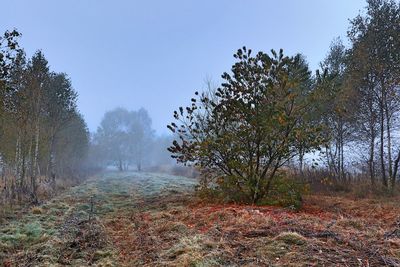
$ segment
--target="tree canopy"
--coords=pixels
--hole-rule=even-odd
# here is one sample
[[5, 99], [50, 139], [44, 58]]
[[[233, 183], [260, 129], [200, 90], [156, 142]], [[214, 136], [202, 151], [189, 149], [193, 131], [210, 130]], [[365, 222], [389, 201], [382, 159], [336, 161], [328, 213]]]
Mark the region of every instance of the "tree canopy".
[[103, 118], [95, 136], [94, 141], [99, 153], [104, 155], [103, 160], [105, 160], [106, 164], [114, 164], [120, 171], [128, 169], [130, 165], [136, 165], [137, 169], [140, 171], [144, 162], [147, 160], [145, 153], [151, 149], [151, 143], [153, 135], [153, 131], [151, 127], [151, 119], [146, 110], [142, 108], [137, 111], [131, 111], [121, 108], [117, 108], [106, 113]]
[[313, 122], [308, 114], [312, 113], [316, 106], [312, 104], [317, 96], [318, 87], [311, 86], [311, 75], [307, 65], [301, 55], [296, 55], [292, 57], [284, 56], [282, 50], [276, 52], [272, 50], [270, 55], [260, 52], [253, 56], [250, 50], [244, 47], [233, 56], [238, 60], [232, 67], [231, 74], [225, 72], [222, 76], [224, 81], [221, 85], [212, 95], [204, 94], [192, 99], [192, 105], [174, 112], [174, 116], [177, 121], [170, 124], [169, 129], [179, 137], [169, 149], [178, 162], [197, 165], [203, 169], [213, 171], [222, 187], [229, 184], [246, 196], [249, 201], [256, 202], [267, 194], [277, 170], [300, 153], [298, 147], [301, 142], [304, 153], [318, 148], [324, 141], [321, 134], [321, 126]]

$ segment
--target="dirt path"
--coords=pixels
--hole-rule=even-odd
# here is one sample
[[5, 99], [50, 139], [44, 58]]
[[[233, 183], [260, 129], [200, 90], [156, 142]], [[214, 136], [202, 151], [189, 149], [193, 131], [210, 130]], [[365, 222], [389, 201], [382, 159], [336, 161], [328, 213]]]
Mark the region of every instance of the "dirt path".
[[124, 243], [118, 238], [119, 233], [105, 226], [113, 224], [115, 218], [134, 216], [139, 210], [143, 210], [145, 203], [150, 203], [161, 196], [178, 194], [182, 195], [192, 190], [195, 184], [195, 180], [182, 177], [163, 174], [145, 173], [113, 173], [102, 174], [89, 180], [83, 184], [72, 188], [45, 204], [34, 208], [28, 212], [19, 215], [1, 226], [0, 233], [0, 263], [4, 266], [63, 266], [67, 265], [78, 266], [120, 266], [124, 263], [119, 262], [120, 255], [115, 243]]

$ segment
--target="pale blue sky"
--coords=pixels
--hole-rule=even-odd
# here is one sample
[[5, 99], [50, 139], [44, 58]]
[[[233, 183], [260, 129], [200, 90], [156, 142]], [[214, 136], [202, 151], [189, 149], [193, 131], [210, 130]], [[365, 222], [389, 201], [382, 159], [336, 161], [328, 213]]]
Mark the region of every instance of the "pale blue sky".
[[30, 57], [36, 49], [42, 49], [50, 63], [52, 70], [68, 73], [79, 96], [79, 108], [86, 120], [91, 131], [96, 129], [105, 111], [121, 106], [130, 109], [146, 108], [152, 117], [154, 127], [158, 133], [167, 133], [166, 125], [172, 120], [172, 111], [181, 105], [189, 104], [194, 91], [203, 89], [205, 77], [211, 77], [215, 82], [219, 82], [221, 73], [229, 70], [234, 61], [232, 54], [239, 48], [245, 45], [254, 51], [284, 48], [286, 54], [303, 53], [314, 71], [325, 56], [333, 38], [340, 36], [345, 37], [349, 24], [348, 19], [356, 16], [367, 4], [362, 0], [279, 0], [203, 0], [199, 1], [181, 0], [164, 1], [146, 0], [141, 1], [103, 0], [1, 0], [0, 32], [16, 27], [23, 35], [21, 42]]

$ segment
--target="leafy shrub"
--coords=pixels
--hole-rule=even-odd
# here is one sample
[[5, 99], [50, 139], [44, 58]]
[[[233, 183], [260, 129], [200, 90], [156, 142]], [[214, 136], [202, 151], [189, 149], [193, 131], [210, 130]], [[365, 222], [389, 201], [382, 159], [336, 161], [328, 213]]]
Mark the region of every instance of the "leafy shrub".
[[[267, 194], [256, 203], [258, 205], [273, 205], [291, 208], [296, 210], [301, 208], [302, 202], [302, 196], [310, 191], [308, 184], [299, 181], [289, 177], [287, 173], [283, 171], [277, 173], [272, 181], [270, 189]], [[197, 188], [197, 195], [201, 198], [209, 201], [224, 202], [244, 203], [248, 204], [252, 203], [253, 193], [251, 189], [253, 185], [249, 184], [244, 184], [240, 187], [237, 186], [237, 179], [233, 177], [224, 176], [226, 177], [220, 177], [214, 181], [203, 179]]]
[[275, 205], [290, 208], [296, 210], [300, 209], [302, 205], [303, 196], [309, 192], [309, 186], [303, 182], [294, 179], [289, 177], [285, 172], [279, 172], [276, 176], [272, 182], [270, 191], [267, 196], [260, 200], [258, 204], [267, 205]]
[[249, 190], [249, 187], [245, 186], [238, 187], [237, 184], [238, 179], [234, 176], [220, 176], [212, 179], [202, 176], [199, 183], [196, 187], [197, 196], [205, 200], [214, 202], [231, 203], [252, 203], [252, 199], [251, 190]]
[[257, 203], [263, 196], [267, 195], [270, 188], [270, 181], [276, 172], [283, 164], [297, 155], [298, 149], [292, 149], [300, 144], [305, 153], [317, 150], [327, 141], [322, 126], [314, 124], [313, 114], [315, 110], [320, 108], [318, 104], [320, 86], [325, 86], [324, 76], [314, 84], [306, 62], [300, 54], [293, 57], [284, 56], [282, 49], [278, 52], [272, 51], [272, 55], [260, 52], [253, 56], [250, 49], [243, 47], [234, 56], [238, 61], [232, 66], [231, 73], [226, 72], [222, 75], [223, 83], [214, 91], [195, 93], [195, 97], [191, 99], [191, 105], [174, 111], [174, 121], [168, 126], [176, 138], [168, 149], [179, 163], [196, 167], [201, 171], [208, 170], [222, 176], [216, 183], [218, 187], [211, 187], [212, 191], [218, 189], [222, 190], [224, 197], [231, 201]]

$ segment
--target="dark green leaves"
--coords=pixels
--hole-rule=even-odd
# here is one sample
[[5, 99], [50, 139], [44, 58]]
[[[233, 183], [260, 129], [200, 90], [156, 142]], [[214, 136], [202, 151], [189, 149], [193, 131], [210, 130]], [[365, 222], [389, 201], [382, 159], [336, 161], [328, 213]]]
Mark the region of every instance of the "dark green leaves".
[[272, 179], [276, 170], [298, 153], [297, 147], [301, 143], [304, 151], [310, 151], [320, 146], [322, 140], [319, 136], [320, 128], [307, 119], [306, 113], [313, 111], [312, 94], [313, 89], [310, 81], [311, 75], [307, 65], [301, 56], [290, 57], [284, 56], [281, 49], [278, 54], [272, 50], [272, 56], [259, 51], [256, 56], [251, 56], [251, 50], [244, 47], [237, 51], [234, 56], [238, 61], [232, 66], [231, 73], [222, 74], [224, 82], [210, 94], [199, 95], [195, 92], [196, 98], [191, 98], [192, 106], [184, 108], [180, 107], [179, 114], [175, 112], [174, 117], [180, 124], [171, 123], [168, 127], [173, 133], [177, 134], [178, 140], [173, 142], [169, 150], [177, 161], [186, 164], [194, 164], [204, 170], [210, 170], [218, 177], [226, 177], [237, 180], [237, 184], [247, 185], [240, 188], [253, 200], [268, 191], [268, 180]]

